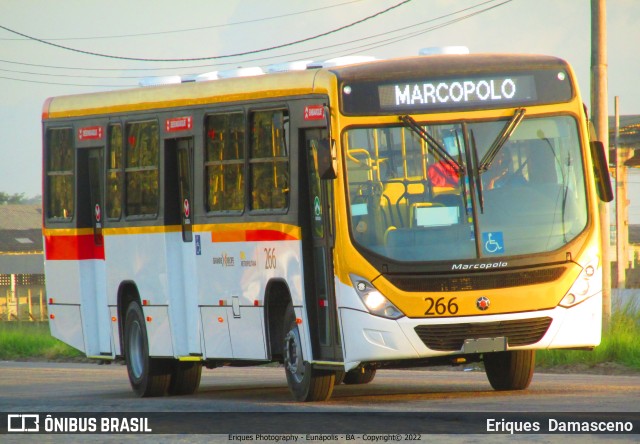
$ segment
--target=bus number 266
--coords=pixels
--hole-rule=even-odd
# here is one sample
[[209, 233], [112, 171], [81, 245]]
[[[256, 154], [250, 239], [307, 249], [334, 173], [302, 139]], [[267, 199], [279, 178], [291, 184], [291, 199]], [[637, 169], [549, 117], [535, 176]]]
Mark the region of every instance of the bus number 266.
[[265, 269], [275, 269], [277, 264], [275, 250], [275, 248], [265, 248], [264, 251], [266, 255], [265, 265]]
[[429, 297], [424, 299], [427, 303], [427, 309], [424, 315], [441, 315], [448, 314], [455, 315], [458, 311], [459, 308], [455, 301], [458, 298], [454, 297], [447, 299], [443, 297], [436, 299]]

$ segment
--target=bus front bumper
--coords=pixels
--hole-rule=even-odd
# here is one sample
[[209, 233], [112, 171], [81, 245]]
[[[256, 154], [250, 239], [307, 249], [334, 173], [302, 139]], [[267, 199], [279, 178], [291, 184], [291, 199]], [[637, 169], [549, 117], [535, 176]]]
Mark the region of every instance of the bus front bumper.
[[[463, 343], [465, 339], [492, 338], [503, 336], [507, 338], [506, 349], [590, 348], [599, 345], [601, 339], [602, 295], [598, 293], [572, 308], [557, 307], [553, 309], [530, 312], [462, 317], [402, 318], [394, 321], [351, 308], [339, 308], [342, 327], [346, 371], [358, 366], [361, 362], [373, 362], [420, 359], [451, 355], [467, 354]], [[457, 337], [460, 341], [451, 343], [451, 336]], [[527, 336], [529, 330], [538, 329]]]

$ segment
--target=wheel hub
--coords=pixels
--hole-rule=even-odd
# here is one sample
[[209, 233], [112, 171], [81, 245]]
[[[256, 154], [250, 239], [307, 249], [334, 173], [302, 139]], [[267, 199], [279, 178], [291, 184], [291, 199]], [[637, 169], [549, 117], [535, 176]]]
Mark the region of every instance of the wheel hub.
[[297, 382], [301, 382], [304, 377], [304, 365], [302, 357], [302, 352], [301, 343], [297, 329], [290, 330], [285, 337], [284, 346], [284, 364], [286, 369], [289, 373]]
[[143, 348], [142, 332], [139, 323], [134, 322], [131, 329], [129, 344], [129, 354], [130, 368], [135, 378], [138, 379], [142, 377], [144, 365], [143, 360], [144, 360], [142, 348]]

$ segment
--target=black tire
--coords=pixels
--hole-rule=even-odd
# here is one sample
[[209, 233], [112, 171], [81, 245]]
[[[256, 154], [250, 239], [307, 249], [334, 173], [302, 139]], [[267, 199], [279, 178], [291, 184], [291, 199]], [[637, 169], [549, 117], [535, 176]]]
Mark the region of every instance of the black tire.
[[332, 393], [335, 381], [335, 372], [315, 369], [307, 362], [304, 361], [304, 357], [302, 351], [302, 345], [294, 311], [292, 305], [288, 304], [284, 318], [284, 333], [283, 358], [286, 376], [289, 389], [293, 396], [298, 401], [324, 401], [330, 398]]
[[168, 395], [190, 395], [197, 391], [200, 383], [202, 370], [202, 362], [187, 362], [175, 361], [172, 370], [170, 383], [168, 389]]
[[346, 373], [343, 380], [344, 384], [351, 385], [366, 384], [370, 382], [374, 379], [376, 372], [376, 368], [372, 367], [360, 367], [347, 372]]
[[483, 357], [485, 370], [488, 379], [492, 387], [496, 390], [502, 391], [507, 390], [521, 390], [525, 389], [529, 386], [533, 376], [535, 364], [535, 350], [519, 350], [512, 351], [489, 353], [485, 353]]
[[141, 307], [137, 302], [131, 302], [127, 310], [125, 319], [124, 346], [125, 356], [130, 383], [135, 393], [141, 397], [150, 397], [163, 396], [166, 392], [170, 382], [172, 361], [167, 359], [150, 358], [148, 339], [144, 317]]

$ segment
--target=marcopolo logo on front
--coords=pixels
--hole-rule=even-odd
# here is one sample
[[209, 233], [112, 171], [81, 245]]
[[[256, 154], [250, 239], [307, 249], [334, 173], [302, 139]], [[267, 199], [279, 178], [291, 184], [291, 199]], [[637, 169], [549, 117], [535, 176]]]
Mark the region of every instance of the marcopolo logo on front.
[[453, 264], [451, 270], [485, 270], [497, 268], [504, 268], [508, 266], [508, 262], [493, 262], [489, 263], [464, 264]]

